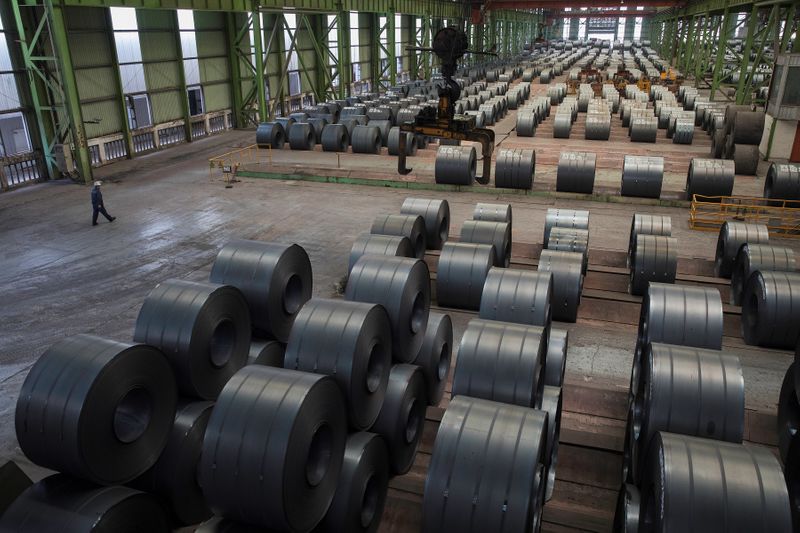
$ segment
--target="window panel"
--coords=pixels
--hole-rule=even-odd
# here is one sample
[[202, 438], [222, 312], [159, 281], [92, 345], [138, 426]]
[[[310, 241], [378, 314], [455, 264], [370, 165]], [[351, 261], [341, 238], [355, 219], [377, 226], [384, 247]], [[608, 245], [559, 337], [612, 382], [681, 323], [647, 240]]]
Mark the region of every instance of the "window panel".
[[197, 49], [196, 35], [194, 31], [180, 31], [182, 54], [184, 58], [193, 58], [198, 56]]
[[115, 7], [111, 7], [110, 10], [112, 21], [112, 26], [114, 30], [138, 30], [135, 8]]
[[147, 92], [143, 65], [139, 63], [135, 64], [120, 65], [120, 74], [122, 82], [123, 93], [128, 94], [128, 93]]
[[185, 81], [187, 85], [195, 85], [200, 84], [199, 65], [199, 60], [196, 58], [190, 58], [183, 61], [185, 77]]
[[119, 63], [130, 63], [141, 62], [142, 58], [139, 34], [135, 31], [123, 31], [114, 33]]
[[0, 71], [9, 71], [13, 69], [10, 57], [10, 55], [7, 38], [4, 32], [0, 32]]
[[9, 110], [21, 107], [14, 74], [7, 73], [5, 74], [0, 74], [0, 110]]
[[194, 14], [192, 10], [181, 9], [177, 10], [178, 25], [180, 30], [195, 30]]

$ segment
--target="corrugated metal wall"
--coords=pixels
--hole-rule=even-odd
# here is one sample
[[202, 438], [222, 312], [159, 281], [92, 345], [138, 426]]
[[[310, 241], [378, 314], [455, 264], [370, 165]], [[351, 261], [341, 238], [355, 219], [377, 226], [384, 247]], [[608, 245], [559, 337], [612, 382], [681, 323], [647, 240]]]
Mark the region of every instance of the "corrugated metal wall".
[[197, 47], [200, 70], [200, 79], [203, 89], [207, 113], [232, 108], [231, 97], [230, 74], [227, 39], [224, 13], [216, 12], [195, 12], [194, 17], [195, 23]]

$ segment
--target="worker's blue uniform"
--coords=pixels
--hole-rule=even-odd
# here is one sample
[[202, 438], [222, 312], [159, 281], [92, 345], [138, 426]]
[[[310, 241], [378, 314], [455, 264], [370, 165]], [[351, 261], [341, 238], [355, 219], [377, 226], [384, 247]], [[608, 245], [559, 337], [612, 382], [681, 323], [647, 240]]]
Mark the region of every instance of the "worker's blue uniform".
[[92, 224], [97, 225], [98, 214], [103, 214], [108, 221], [111, 222], [116, 218], [111, 216], [107, 212], [104, 206], [102, 194], [99, 187], [95, 186], [91, 192], [91, 196], [93, 211]]

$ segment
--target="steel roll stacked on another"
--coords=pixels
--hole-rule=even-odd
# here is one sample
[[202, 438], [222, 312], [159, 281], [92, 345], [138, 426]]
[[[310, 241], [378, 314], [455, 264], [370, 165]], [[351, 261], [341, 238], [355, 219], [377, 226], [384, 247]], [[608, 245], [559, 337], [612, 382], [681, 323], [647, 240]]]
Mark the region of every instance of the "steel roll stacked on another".
[[556, 189], [560, 192], [572, 192], [586, 194], [592, 194], [595, 177], [596, 161], [596, 154], [584, 152], [561, 152], [558, 164]]
[[548, 208], [546, 215], [545, 221], [543, 241], [543, 246], [548, 249], [549, 240], [551, 231], [553, 227], [582, 229], [588, 231], [589, 225], [589, 211], [581, 210], [559, 209]]
[[410, 215], [402, 214], [400, 215], [382, 215], [375, 218], [371, 227], [370, 233], [374, 235], [390, 235], [406, 237], [410, 242], [413, 248], [415, 257], [419, 259], [423, 258], [427, 247], [426, 230], [426, 226], [423, 217], [416, 215]]
[[740, 111], [735, 114], [731, 135], [735, 144], [752, 145], [756, 145], [760, 144], [762, 138], [765, 122], [765, 112], [763, 111]]
[[279, 341], [252, 339], [250, 345], [247, 362], [248, 365], [261, 365], [277, 367], [283, 367], [285, 345]]
[[674, 283], [677, 272], [677, 238], [658, 235], [637, 234], [633, 254], [630, 260], [630, 269], [629, 290], [632, 295], [644, 295], [650, 282]]
[[640, 524], [640, 494], [638, 489], [633, 483], [623, 483], [618, 495], [615, 511], [613, 530], [616, 533], [638, 533]]
[[553, 276], [550, 272], [539, 272], [527, 270], [500, 268], [493, 268], [488, 271], [481, 298], [479, 316], [484, 319], [538, 326], [548, 329], [552, 321], [551, 307]]
[[504, 222], [494, 222], [479, 220], [467, 220], [462, 224], [460, 236], [460, 241], [465, 243], [482, 244], [492, 245], [494, 249], [495, 265], [501, 267], [508, 267], [510, 263], [512, 242], [511, 237], [511, 224]]
[[543, 388], [540, 410], [548, 413], [548, 432], [546, 454], [546, 477], [545, 500], [549, 501], [553, 495], [556, 476], [556, 470], [558, 459], [558, 454], [561, 422], [562, 402], [562, 388], [545, 385]]
[[438, 262], [436, 286], [437, 302], [441, 306], [478, 310], [481, 304], [481, 297], [485, 282], [489, 271], [495, 263], [494, 247], [490, 245], [446, 242], [443, 247]]
[[358, 125], [354, 127], [350, 136], [351, 140], [352, 153], [376, 154], [380, 154], [382, 143], [381, 131], [377, 126], [363, 125]]
[[695, 158], [691, 160], [687, 176], [686, 191], [688, 200], [692, 200], [695, 194], [705, 196], [730, 196], [733, 192], [735, 173], [734, 161], [727, 160], [707, 159]]
[[507, 222], [511, 228], [512, 222], [512, 209], [511, 204], [477, 203], [473, 211], [472, 219], [482, 221]]
[[320, 140], [323, 151], [330, 152], [346, 152], [349, 144], [349, 132], [346, 126], [342, 124], [328, 124], [323, 128]]
[[551, 231], [549, 240], [546, 249], [569, 252], [574, 252], [582, 254], [583, 258], [582, 270], [585, 276], [588, 268], [588, 248], [589, 244], [588, 237], [589, 233], [588, 230], [573, 228], [554, 227]]
[[168, 533], [173, 529], [162, 505], [152, 496], [127, 487], [119, 486], [100, 487], [62, 474], [54, 474], [31, 486], [15, 500], [0, 518], [0, 531], [11, 533], [78, 533], [133, 532]]
[[427, 533], [451, 532], [480, 533], [489, 531], [503, 533], [538, 531], [541, 524], [541, 510], [546, 482], [544, 469], [548, 427], [548, 413], [517, 406], [462, 396], [453, 397], [445, 413], [438, 430], [425, 485], [422, 514], [422, 532]]
[[370, 431], [381, 435], [385, 440], [389, 454], [389, 468], [393, 475], [407, 474], [413, 464], [422, 436], [428, 402], [426, 381], [420, 368], [416, 365], [404, 364], [395, 364], [391, 370], [385, 400], [378, 417]]
[[260, 123], [257, 128], [256, 135], [256, 143], [259, 148], [269, 148], [282, 149], [286, 141], [286, 134], [282, 125], [278, 122], [269, 122], [265, 123]]
[[131, 482], [131, 486], [155, 495], [160, 499], [165, 508], [169, 510], [173, 524], [185, 526], [193, 525], [208, 519], [212, 516], [212, 512], [206, 503], [197, 479], [197, 470], [200, 460], [204, 436], [214, 403], [207, 401], [195, 402], [181, 401], [178, 406], [169, 438], [163, 451], [155, 465], [145, 473]]
[[212, 412], [205, 435], [198, 476], [206, 500], [216, 514], [249, 524], [277, 530], [310, 531], [322, 520], [333, 499], [342, 465], [347, 433], [346, 407], [339, 388], [332, 377], [264, 366], [246, 366], [236, 373], [225, 386]]
[[53, 344], [33, 365], [23, 384], [16, 404], [15, 425], [17, 439], [24, 454], [34, 463], [100, 484], [121, 484], [136, 478], [155, 464], [168, 440], [175, 413], [177, 398], [174, 376], [164, 355], [153, 347], [116, 342], [89, 335], [77, 335]]
[[728, 221], [722, 224], [717, 241], [715, 259], [715, 272], [717, 276], [729, 279], [732, 273], [736, 257], [742, 245], [746, 243], [751, 244], [767, 244], [769, 240], [768, 230], [765, 225]]
[[347, 403], [348, 422], [357, 430], [367, 429], [375, 422], [384, 400], [392, 361], [391, 344], [391, 328], [389, 318], [385, 310], [379, 305], [341, 300], [313, 298], [299, 311], [286, 348], [283, 368], [333, 376]]
[[387, 312], [391, 323], [392, 358], [399, 362], [410, 362], [415, 359], [421, 347], [426, 330], [430, 306], [430, 274], [426, 263], [415, 259], [381, 256], [363, 256], [356, 263], [351, 271], [344, 296], [349, 300], [383, 305]]
[[779, 463], [773, 454], [765, 448], [661, 432], [654, 437], [649, 449], [642, 488], [642, 523], [646, 532], [700, 531], [714, 533], [734, 530], [758, 533], [788, 533], [792, 531], [789, 498]]
[[552, 319], [567, 322], [576, 322], [583, 285], [583, 253], [573, 252], [546, 249], [541, 252], [538, 264], [538, 271], [551, 273], [553, 278], [551, 311], [552, 309]]
[[501, 149], [498, 154], [495, 166], [495, 186], [499, 188], [505, 188], [525, 190], [530, 190], [532, 187], [535, 169], [535, 151], [524, 149]]
[[621, 196], [627, 196], [653, 198], [659, 198], [662, 189], [664, 166], [664, 157], [633, 156], [627, 155], [624, 159], [621, 190]]
[[477, 157], [475, 147], [447, 146], [440, 146], [437, 152], [435, 162], [435, 182], [440, 184], [469, 185], [475, 180], [476, 173]]
[[745, 243], [740, 248], [735, 261], [731, 277], [730, 301], [731, 305], [741, 305], [742, 295], [746, 284], [752, 274], [757, 271], [780, 271], [793, 272], [797, 270], [797, 266], [794, 251], [789, 248], [766, 245], [751, 244]]
[[632, 219], [627, 260], [628, 268], [630, 265], [630, 260], [633, 253], [637, 235], [641, 234], [656, 235], [671, 236], [671, 217], [664, 215], [656, 215], [635, 213]]
[[793, 200], [800, 200], [800, 164], [782, 163], [773, 163], [770, 166], [765, 183], [764, 190], [764, 197], [770, 199]]
[[800, 332], [800, 273], [775, 271], [755, 271], [748, 279], [742, 294], [742, 333], [746, 344], [788, 349], [794, 348], [797, 344]]
[[528, 326], [491, 320], [473, 319], [467, 325], [458, 348], [452, 387], [452, 397], [462, 395], [538, 409], [541, 403], [544, 384], [543, 371], [546, 356], [547, 332], [545, 328]]
[[544, 372], [544, 382], [546, 386], [558, 387], [562, 387], [565, 372], [568, 347], [568, 331], [552, 327], [549, 332], [547, 344], [547, 353]]
[[350, 435], [347, 440], [342, 467], [334, 498], [326, 515], [319, 527], [319, 531], [329, 533], [352, 532], [374, 533], [380, 524], [388, 489], [389, 476], [388, 451], [382, 438], [375, 433], [359, 432]]
[[291, 128], [289, 134], [289, 142], [291, 150], [313, 150], [315, 143], [315, 130], [311, 124], [304, 122], [296, 122]]
[[381, 255], [414, 258], [416, 253], [408, 237], [397, 235], [362, 234], [357, 237], [351, 249], [349, 257], [348, 273], [359, 258], [365, 255]]
[[423, 217], [426, 234], [426, 245], [427, 249], [441, 250], [442, 245], [449, 239], [450, 213], [449, 204], [447, 200], [442, 200], [418, 198], [409, 198], [404, 199], [400, 212], [405, 215], [415, 215]]
[[419, 353], [412, 363], [420, 367], [426, 380], [429, 405], [437, 405], [442, 399], [449, 372], [453, 346], [453, 328], [450, 316], [445, 314], [430, 312], [423, 344]]

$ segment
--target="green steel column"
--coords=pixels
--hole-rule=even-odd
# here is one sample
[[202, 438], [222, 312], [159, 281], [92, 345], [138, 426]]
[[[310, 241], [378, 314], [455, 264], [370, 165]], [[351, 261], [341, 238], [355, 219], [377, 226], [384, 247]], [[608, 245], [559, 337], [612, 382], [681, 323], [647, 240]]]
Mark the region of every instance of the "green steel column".
[[703, 29], [700, 35], [699, 51], [699, 55], [695, 57], [694, 66], [695, 87], [699, 87], [699, 81], [702, 79], [707, 68], [711, 27], [712, 26], [710, 13], [707, 11], [704, 16], [703, 23]]
[[769, 44], [773, 44], [775, 39], [774, 34], [777, 30], [780, 6], [776, 4], [772, 8], [766, 25], [762, 30], [760, 37], [760, 42], [756, 52], [756, 57], [749, 69], [742, 69], [742, 75], [746, 77], [744, 81], [745, 88], [747, 89], [745, 102], [749, 102], [752, 91], [752, 82], [755, 74], [762, 61], [765, 47]]
[[254, 82], [256, 86], [259, 115], [259, 121], [264, 122], [269, 118], [267, 106], [264, 75], [263, 38], [260, 16], [255, 0], [252, 5], [253, 6], [251, 12], [255, 53], [255, 78]]
[[728, 37], [732, 23], [738, 16], [729, 12], [729, 7], [726, 1], [726, 5], [722, 17], [722, 24], [719, 38], [717, 41], [717, 53], [712, 74], [712, 79], [710, 95], [710, 100], [714, 101], [715, 95], [720, 86], [722, 78], [722, 73], [724, 66], [724, 60]]
[[339, 99], [343, 99], [350, 95], [350, 89], [352, 81], [352, 59], [350, 45], [350, 33], [349, 12], [343, 10], [341, 2], [337, 14], [337, 39], [338, 47]]
[[237, 14], [232, 12], [225, 13], [226, 25], [226, 34], [228, 45], [228, 55], [234, 120], [236, 128], [244, 127], [248, 121], [244, 108], [242, 89], [241, 62], [237, 52], [239, 45], [237, 25]]
[[736, 104], [743, 104], [747, 99], [750, 94], [745, 94], [746, 73], [749, 65], [749, 59], [753, 46], [758, 20], [758, 13], [759, 7], [754, 4], [748, 22], [746, 39], [741, 62], [739, 69], [739, 80], [736, 92]]
[[386, 14], [387, 20], [387, 56], [389, 64], [388, 70], [390, 87], [396, 84], [397, 67], [396, 46], [396, 14], [392, 11]]
[[695, 45], [694, 41], [695, 35], [695, 30], [697, 23], [697, 16], [693, 16], [688, 22], [688, 28], [685, 40], [681, 44], [681, 49], [680, 68], [683, 72], [687, 72], [690, 68], [691, 64], [691, 60]]

